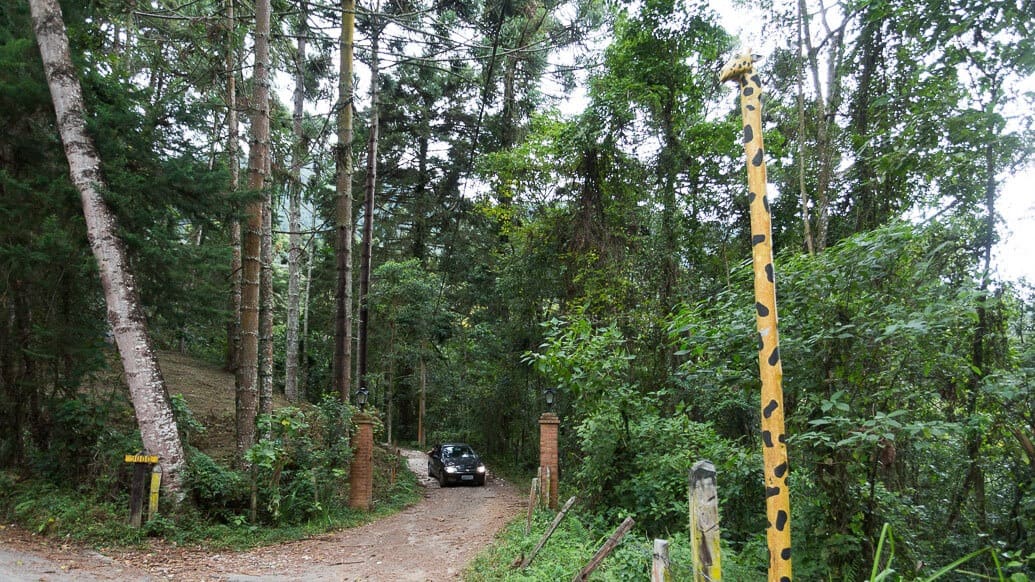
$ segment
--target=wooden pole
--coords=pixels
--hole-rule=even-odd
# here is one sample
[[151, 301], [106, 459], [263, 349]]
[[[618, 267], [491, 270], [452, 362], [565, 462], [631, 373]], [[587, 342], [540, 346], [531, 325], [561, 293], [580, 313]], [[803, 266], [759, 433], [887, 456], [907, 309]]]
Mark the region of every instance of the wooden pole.
[[148, 511], [148, 522], [157, 516], [159, 501], [159, 496], [162, 477], [162, 471], [161, 466], [156, 464], [152, 468], [150, 484], [150, 491]]
[[572, 496], [564, 505], [540, 540], [530, 554], [522, 562], [520, 566], [521, 570], [527, 568], [557, 528], [576, 501], [576, 497]]
[[689, 472], [690, 510], [690, 526], [693, 572], [693, 582], [719, 582], [721, 578], [720, 539], [718, 504], [714, 465], [706, 459], [695, 464]]
[[754, 62], [759, 58], [748, 51], [731, 60], [721, 71], [720, 82], [735, 81], [740, 85], [740, 103], [744, 123], [743, 136], [747, 162], [753, 256], [756, 321], [758, 332], [758, 359], [760, 372], [763, 451], [766, 509], [768, 523], [767, 540], [770, 556], [768, 582], [792, 582], [789, 490], [787, 481], [788, 470], [782, 384], [782, 367], [779, 350], [774, 270], [771, 237], [771, 219], [769, 203], [766, 194], [766, 172], [761, 122], [761, 85], [759, 76], [754, 72]]
[[[135, 454], [137, 455], [125, 455], [124, 461], [133, 465], [133, 474], [131, 486], [130, 507], [130, 516], [129, 521], [131, 526], [137, 528], [141, 527], [144, 508], [145, 490], [147, 486], [147, 477], [153, 467], [159, 463], [159, 457], [154, 455]], [[157, 490], [154, 494], [155, 507], [151, 514], [152, 518], [157, 510]], [[151, 487], [157, 487], [152, 480]]]
[[529, 535], [531, 530], [531, 524], [538, 497], [538, 492], [540, 480], [538, 477], [532, 479], [529, 495], [525, 531], [525, 535]]
[[655, 539], [654, 544], [651, 577], [651, 582], [672, 582], [672, 577], [670, 569], [669, 548], [669, 541], [662, 539]]
[[635, 524], [635, 520], [631, 517], [627, 517], [606, 542], [601, 547], [586, 566], [572, 579], [572, 582], [582, 582], [588, 580], [589, 577], [609, 554], [615, 549], [622, 539]]

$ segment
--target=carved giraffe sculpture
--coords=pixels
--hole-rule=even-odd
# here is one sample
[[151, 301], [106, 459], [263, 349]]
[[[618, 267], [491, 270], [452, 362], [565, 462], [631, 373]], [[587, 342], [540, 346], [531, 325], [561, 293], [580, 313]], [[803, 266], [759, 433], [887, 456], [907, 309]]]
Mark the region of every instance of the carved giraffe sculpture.
[[770, 207], [766, 194], [766, 173], [761, 125], [760, 79], [754, 71], [754, 62], [759, 58], [748, 51], [731, 60], [721, 71], [720, 81], [737, 81], [740, 86], [740, 103], [744, 122], [743, 137], [746, 152], [750, 205], [751, 236], [754, 271], [754, 285], [757, 329], [759, 334], [759, 365], [761, 381], [761, 426], [762, 430], [767, 522], [767, 538], [770, 558], [768, 582], [790, 582], [792, 578], [787, 454], [782, 389], [782, 367], [780, 359], [775, 290], [775, 276], [772, 256]]

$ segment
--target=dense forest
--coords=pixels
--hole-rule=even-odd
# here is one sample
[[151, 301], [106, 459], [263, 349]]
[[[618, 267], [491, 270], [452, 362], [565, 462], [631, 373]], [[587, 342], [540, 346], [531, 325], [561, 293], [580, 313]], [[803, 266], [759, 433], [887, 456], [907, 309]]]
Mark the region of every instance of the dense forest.
[[[796, 576], [803, 580], [859, 580], [869, 573], [885, 523], [895, 535], [898, 573], [911, 580], [975, 551], [991, 548], [967, 566], [991, 576], [997, 560], [1029, 575], [1035, 568], [1035, 300], [1028, 283], [999, 278], [994, 257], [1003, 229], [1002, 184], [1031, 165], [1035, 6], [1028, 0], [805, 0], [729, 6], [690, 0], [272, 0], [61, 1], [72, 64], [55, 75], [81, 85], [81, 109], [58, 116], [41, 52], [47, 26], [29, 13], [49, 0], [0, 4], [0, 483], [79, 484], [78, 495], [113, 496], [122, 453], [152, 448], [162, 427], [178, 433], [184, 461], [169, 472], [174, 493], [212, 520], [310, 520], [347, 487], [348, 423], [358, 393], [376, 417], [381, 442], [466, 440], [500, 464], [531, 473], [538, 463], [538, 420], [550, 392], [560, 418], [562, 490], [578, 491], [589, 518], [608, 525], [632, 514], [646, 536], [686, 531], [686, 472], [695, 461], [710, 458], [718, 472], [723, 541], [731, 567], [760, 574], [767, 565], [751, 234], [738, 97], [717, 75], [739, 43], [722, 25], [717, 7], [762, 24], [760, 72], [780, 318]], [[236, 450], [220, 459], [190, 446], [201, 426], [156, 372], [156, 406], [176, 415], [154, 428], [142, 421], [142, 402], [99, 379], [137, 377], [125, 362], [173, 351], [222, 366], [237, 375]], [[122, 249], [149, 349], [126, 349], [99, 248], [62, 126], [78, 115], [95, 146], [97, 198]]]

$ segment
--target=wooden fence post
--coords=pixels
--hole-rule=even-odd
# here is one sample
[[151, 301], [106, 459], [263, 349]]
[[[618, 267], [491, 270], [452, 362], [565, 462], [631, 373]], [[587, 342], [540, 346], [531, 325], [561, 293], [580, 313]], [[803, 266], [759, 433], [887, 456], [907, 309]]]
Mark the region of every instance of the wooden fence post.
[[623, 538], [633, 526], [636, 523], [632, 517], [627, 517], [606, 542], [601, 547], [586, 566], [572, 579], [572, 582], [583, 582], [587, 580], [589, 576], [617, 546]]
[[651, 582], [671, 582], [672, 578], [670, 569], [669, 548], [669, 541], [662, 539], [655, 539], [654, 541], [651, 577]]
[[548, 540], [559, 525], [575, 502], [577, 497], [573, 496], [567, 501], [540, 540], [530, 554], [524, 559], [520, 565], [521, 570], [527, 568]]
[[[125, 455], [124, 459], [126, 463], [132, 464], [134, 469], [131, 488], [130, 505], [130, 526], [137, 528], [141, 527], [144, 508], [144, 500], [147, 494], [146, 492], [148, 477], [152, 472], [151, 468], [159, 462], [159, 456], [139, 454], [134, 455]], [[155, 511], [157, 511], [157, 492], [155, 498]]]
[[529, 495], [526, 520], [525, 535], [530, 535], [532, 519], [538, 497], [538, 491], [540, 482], [538, 476], [532, 479]]
[[694, 582], [721, 582], [720, 538], [718, 504], [714, 466], [710, 461], [704, 460], [693, 465], [689, 472], [690, 518], [691, 541]]

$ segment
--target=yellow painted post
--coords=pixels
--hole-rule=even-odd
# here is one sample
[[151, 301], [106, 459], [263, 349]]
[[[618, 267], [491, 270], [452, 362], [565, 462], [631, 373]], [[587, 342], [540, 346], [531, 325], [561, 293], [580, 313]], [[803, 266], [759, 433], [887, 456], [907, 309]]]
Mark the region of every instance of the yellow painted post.
[[758, 333], [758, 357], [761, 385], [761, 412], [766, 510], [768, 522], [767, 539], [770, 559], [768, 582], [792, 582], [789, 490], [787, 480], [789, 467], [787, 455], [782, 384], [782, 366], [780, 358], [772, 245], [770, 208], [766, 193], [767, 182], [761, 122], [761, 81], [753, 69], [757, 56], [746, 51], [725, 65], [720, 75], [720, 82], [733, 81], [740, 85], [740, 102], [743, 121], [743, 140], [747, 161], [755, 296], [756, 322]]
[[162, 471], [161, 466], [156, 464], [152, 469], [150, 488], [150, 493], [148, 511], [148, 520], [150, 520], [157, 516], [159, 501], [159, 495], [162, 478]]

